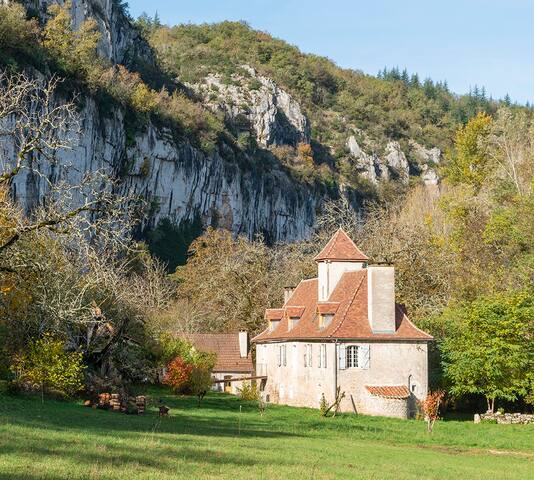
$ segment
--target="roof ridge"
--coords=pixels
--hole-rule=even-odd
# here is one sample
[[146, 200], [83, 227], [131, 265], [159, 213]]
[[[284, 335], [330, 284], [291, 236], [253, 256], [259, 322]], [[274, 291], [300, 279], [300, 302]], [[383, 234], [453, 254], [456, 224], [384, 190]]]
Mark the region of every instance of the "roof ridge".
[[[344, 322], [346, 318], [348, 312], [363, 282], [364, 276], [366, 275], [362, 275], [362, 277], [352, 296], [352, 297], [345, 310], [343, 314], [343, 316], [341, 320], [337, 326], [332, 332], [329, 336], [331, 337], [340, 329]], [[344, 272], [347, 273], [349, 272]]]

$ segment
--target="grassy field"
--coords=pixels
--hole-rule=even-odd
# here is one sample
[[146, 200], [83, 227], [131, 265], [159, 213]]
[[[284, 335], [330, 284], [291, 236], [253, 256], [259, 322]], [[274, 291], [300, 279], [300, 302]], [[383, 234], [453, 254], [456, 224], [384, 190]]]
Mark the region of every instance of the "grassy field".
[[169, 418], [159, 419], [153, 406], [145, 416], [132, 416], [85, 408], [79, 403], [48, 400], [41, 404], [40, 398], [0, 396], [0, 478], [13, 479], [192, 479], [335, 479], [339, 478], [386, 479], [534, 479], [534, 427], [486, 424], [475, 425], [469, 421], [447, 420], [438, 423], [432, 436], [427, 435], [423, 422], [348, 415], [327, 419], [320, 418], [318, 411], [270, 405], [264, 416], [260, 416], [255, 406], [231, 396], [211, 394], [199, 409], [192, 398], [165, 395], [160, 391], [152, 391], [156, 400], [162, 396], [172, 410]]

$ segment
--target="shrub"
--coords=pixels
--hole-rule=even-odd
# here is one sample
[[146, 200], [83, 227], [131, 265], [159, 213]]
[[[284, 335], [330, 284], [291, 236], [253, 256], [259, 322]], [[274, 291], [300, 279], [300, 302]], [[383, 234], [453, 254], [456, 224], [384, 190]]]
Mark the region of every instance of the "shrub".
[[11, 367], [16, 383], [26, 389], [40, 391], [43, 396], [46, 392], [62, 396], [69, 397], [83, 389], [83, 375], [85, 367], [82, 360], [82, 353], [76, 352], [69, 352], [65, 350], [63, 341], [45, 333], [42, 338], [35, 340], [29, 344], [28, 350], [15, 356]]
[[177, 357], [168, 364], [166, 373], [164, 378], [163, 383], [171, 387], [175, 393], [180, 392], [182, 388], [186, 385], [190, 378], [191, 373], [193, 369], [192, 365], [185, 362], [183, 358]]
[[199, 406], [201, 401], [204, 397], [208, 390], [211, 388], [213, 381], [210, 369], [203, 366], [194, 366], [191, 371], [189, 380], [187, 384], [191, 394], [196, 395], [198, 398]]
[[439, 419], [439, 409], [441, 405], [443, 399], [445, 395], [445, 392], [437, 390], [439, 391], [429, 392], [427, 396], [424, 400], [420, 401], [419, 404], [427, 422], [427, 427], [428, 433], [432, 433], [435, 421]]
[[256, 385], [249, 381], [242, 381], [242, 387], [238, 388], [239, 396], [242, 400], [249, 401], [255, 401], [259, 400], [259, 393], [258, 389]]

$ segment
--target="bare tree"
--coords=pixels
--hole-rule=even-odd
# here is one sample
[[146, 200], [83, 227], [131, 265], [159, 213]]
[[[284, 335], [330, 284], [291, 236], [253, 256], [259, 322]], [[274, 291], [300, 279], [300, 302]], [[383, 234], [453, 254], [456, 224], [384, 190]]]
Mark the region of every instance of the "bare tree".
[[[102, 228], [102, 222], [108, 222], [116, 216], [105, 213], [133, 204], [135, 199], [118, 198], [113, 194], [114, 181], [108, 172], [101, 170], [90, 172], [77, 172], [78, 183], [70, 183], [68, 172], [74, 170], [76, 166], [58, 158], [58, 153], [73, 148], [80, 131], [80, 121], [74, 101], [57, 100], [57, 92], [60, 81], [56, 76], [44, 81], [24, 73], [11, 75], [6, 72], [0, 72], [0, 187], [4, 192], [10, 188], [16, 176], [27, 170], [41, 178], [46, 187], [46, 199], [27, 216], [13, 214], [12, 221], [0, 225], [0, 252], [10, 247], [24, 235], [42, 228], [58, 232], [67, 229], [80, 217], [85, 218], [85, 230], [111, 231]], [[59, 176], [51, 176], [38, 168], [38, 159], [64, 173]]]

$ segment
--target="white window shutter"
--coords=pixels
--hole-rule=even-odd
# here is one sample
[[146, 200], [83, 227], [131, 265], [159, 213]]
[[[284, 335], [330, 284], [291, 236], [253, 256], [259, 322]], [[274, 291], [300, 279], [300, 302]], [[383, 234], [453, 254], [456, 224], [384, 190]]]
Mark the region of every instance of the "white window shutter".
[[365, 369], [369, 369], [370, 363], [370, 346], [371, 345], [367, 344], [365, 345], [361, 345], [358, 350], [359, 355], [358, 362], [360, 368]]
[[309, 362], [308, 366], [311, 367], [312, 367], [312, 344], [309, 344], [308, 347], [309, 347], [308, 356], [308, 362]]
[[338, 354], [339, 352], [338, 361], [338, 368], [341, 370], [346, 368], [346, 349], [345, 345], [341, 344], [338, 348]]
[[327, 368], [327, 346], [326, 344], [322, 346], [323, 348], [323, 368]]
[[321, 368], [322, 366], [322, 350], [323, 344], [319, 345], [318, 360], [318, 368]]
[[283, 347], [279, 346], [277, 350], [277, 363], [280, 368], [281, 365], [281, 348]]
[[308, 366], [307, 359], [307, 347], [305, 347], [304, 352], [304, 367], [307, 367]]
[[283, 345], [282, 349], [283, 359], [283, 365], [286, 366], [287, 364], [286, 346], [287, 345]]

